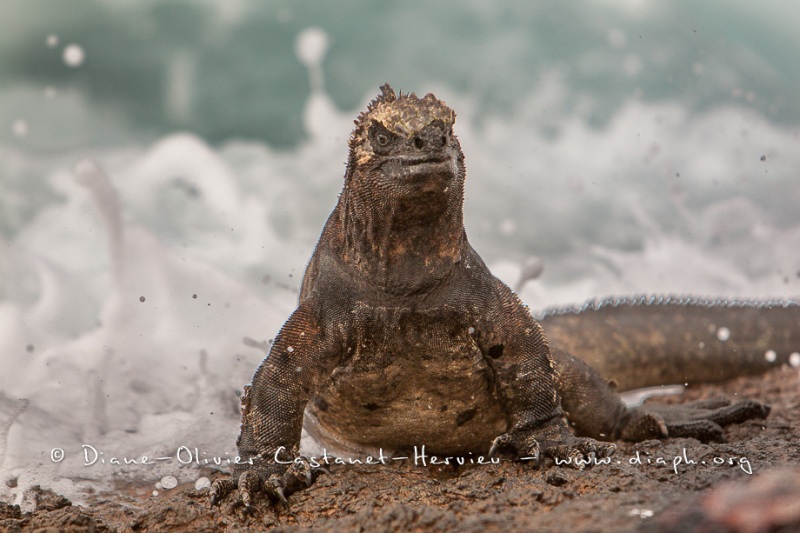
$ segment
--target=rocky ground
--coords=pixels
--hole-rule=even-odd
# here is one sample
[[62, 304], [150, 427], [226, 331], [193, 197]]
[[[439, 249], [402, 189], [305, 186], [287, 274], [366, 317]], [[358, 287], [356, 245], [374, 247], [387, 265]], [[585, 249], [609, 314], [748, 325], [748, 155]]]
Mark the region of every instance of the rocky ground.
[[528, 464], [509, 462], [493, 465], [436, 468], [407, 465], [377, 466], [335, 466], [310, 489], [289, 496], [290, 510], [260, 501], [249, 516], [230, 502], [212, 509], [208, 504], [208, 492], [181, 486], [152, 497], [153, 479], [138, 486], [121, 486], [113, 493], [98, 495], [90, 506], [84, 508], [48, 491], [34, 490], [27, 495], [38, 503], [35, 513], [22, 514], [18, 507], [0, 503], [0, 531], [297, 531], [308, 530], [365, 531], [505, 531], [526, 530], [553, 531], [652, 531], [741, 532], [800, 531], [800, 376], [797, 369], [784, 368], [756, 378], [742, 378], [728, 383], [693, 388], [681, 397], [665, 401], [683, 401], [722, 394], [756, 399], [772, 404], [772, 413], [766, 422], [753, 421], [727, 429], [727, 443], [704, 444], [692, 439], [620, 443], [612, 462], [582, 472], [549, 465], [537, 471]]

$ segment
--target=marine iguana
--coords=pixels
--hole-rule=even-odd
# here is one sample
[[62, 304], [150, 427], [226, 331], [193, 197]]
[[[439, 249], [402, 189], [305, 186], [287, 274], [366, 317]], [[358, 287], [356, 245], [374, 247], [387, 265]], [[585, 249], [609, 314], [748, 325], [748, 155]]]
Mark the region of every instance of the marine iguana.
[[[428, 453], [451, 456], [482, 454], [534, 458], [572, 459], [610, 456], [616, 446], [599, 440], [628, 440], [688, 436], [704, 440], [721, 439], [723, 425], [768, 416], [769, 406], [748, 399], [732, 404], [722, 399], [685, 405], [625, 407], [610, 380], [623, 388], [726, 377], [783, 362], [792, 347], [800, 350], [799, 307], [794, 303], [731, 304], [671, 299], [658, 302], [611, 301], [584, 309], [552, 310], [536, 321], [512, 290], [493, 276], [467, 240], [462, 217], [465, 171], [464, 156], [453, 130], [455, 112], [433, 95], [398, 94], [387, 84], [355, 122], [342, 193], [323, 230], [303, 278], [298, 308], [287, 320], [242, 398], [242, 425], [237, 444], [242, 463], [234, 465], [232, 478], [213, 482], [211, 505], [238, 487], [240, 501], [247, 507], [259, 490], [285, 503], [285, 494], [311, 484], [315, 475], [307, 461], [297, 455], [302, 426], [331, 454], [407, 454], [411, 447], [425, 445]], [[764, 363], [763, 354], [770, 349], [782, 355]], [[724, 344], [714, 328], [729, 327]]]

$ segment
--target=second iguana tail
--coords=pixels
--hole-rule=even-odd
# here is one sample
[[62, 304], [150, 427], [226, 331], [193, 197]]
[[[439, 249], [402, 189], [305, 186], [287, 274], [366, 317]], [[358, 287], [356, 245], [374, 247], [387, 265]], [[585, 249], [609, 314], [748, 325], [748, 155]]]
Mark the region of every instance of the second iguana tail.
[[800, 366], [800, 300], [733, 300], [667, 296], [646, 296], [591, 301], [579, 306], [548, 309], [536, 318], [544, 328], [551, 348], [577, 356], [596, 370], [606, 379], [615, 381], [619, 391], [658, 385], [724, 381], [742, 375], [755, 375], [785, 364]]

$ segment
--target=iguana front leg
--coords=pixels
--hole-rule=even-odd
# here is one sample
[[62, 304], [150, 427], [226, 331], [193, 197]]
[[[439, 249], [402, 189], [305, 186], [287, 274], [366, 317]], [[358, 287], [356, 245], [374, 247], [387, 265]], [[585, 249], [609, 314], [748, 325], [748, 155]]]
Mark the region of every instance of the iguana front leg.
[[614, 444], [598, 442], [590, 438], [576, 438], [569, 431], [564, 421], [552, 358], [542, 329], [515, 295], [506, 286], [498, 286], [498, 304], [490, 306], [485, 325], [480, 332], [479, 344], [495, 372], [496, 389], [508, 417], [508, 431], [495, 439], [490, 450], [490, 456], [504, 450], [519, 458], [532, 458], [538, 463], [543, 456], [562, 461], [568, 461], [573, 467], [582, 468], [585, 460], [593, 456], [606, 457], [614, 453]]
[[246, 387], [242, 403], [242, 415], [241, 432], [237, 440], [240, 462], [234, 465], [232, 478], [215, 481], [212, 487], [212, 506], [237, 487], [243, 504], [248, 508], [256, 492], [262, 491], [271, 497], [285, 502], [285, 495], [314, 481], [312, 470], [297, 454], [302, 429], [304, 409], [314, 391], [331, 373], [340, 360], [342, 352], [336, 336], [337, 328], [324, 328], [322, 319], [312, 310], [321, 308], [311, 300], [306, 300], [287, 321], [276, 338], [268, 356], [256, 371], [251, 386]]
[[580, 359], [560, 350], [553, 350], [557, 387], [562, 397], [562, 404], [572, 425], [578, 434], [605, 440], [617, 440], [640, 441], [654, 438], [691, 437], [705, 442], [723, 440], [723, 426], [748, 420], [766, 418], [771, 407], [752, 400], [743, 400], [732, 404], [725, 398], [702, 400], [681, 405], [647, 405], [627, 408], [614, 388], [592, 368]]

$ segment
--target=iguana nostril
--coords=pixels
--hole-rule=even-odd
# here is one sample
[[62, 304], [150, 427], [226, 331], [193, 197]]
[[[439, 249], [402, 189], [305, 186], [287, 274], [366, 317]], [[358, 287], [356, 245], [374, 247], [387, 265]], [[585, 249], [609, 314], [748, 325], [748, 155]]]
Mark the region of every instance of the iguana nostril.
[[425, 145], [425, 144], [424, 140], [419, 137], [415, 137], [414, 140], [414, 144], [417, 149], [422, 149]]

